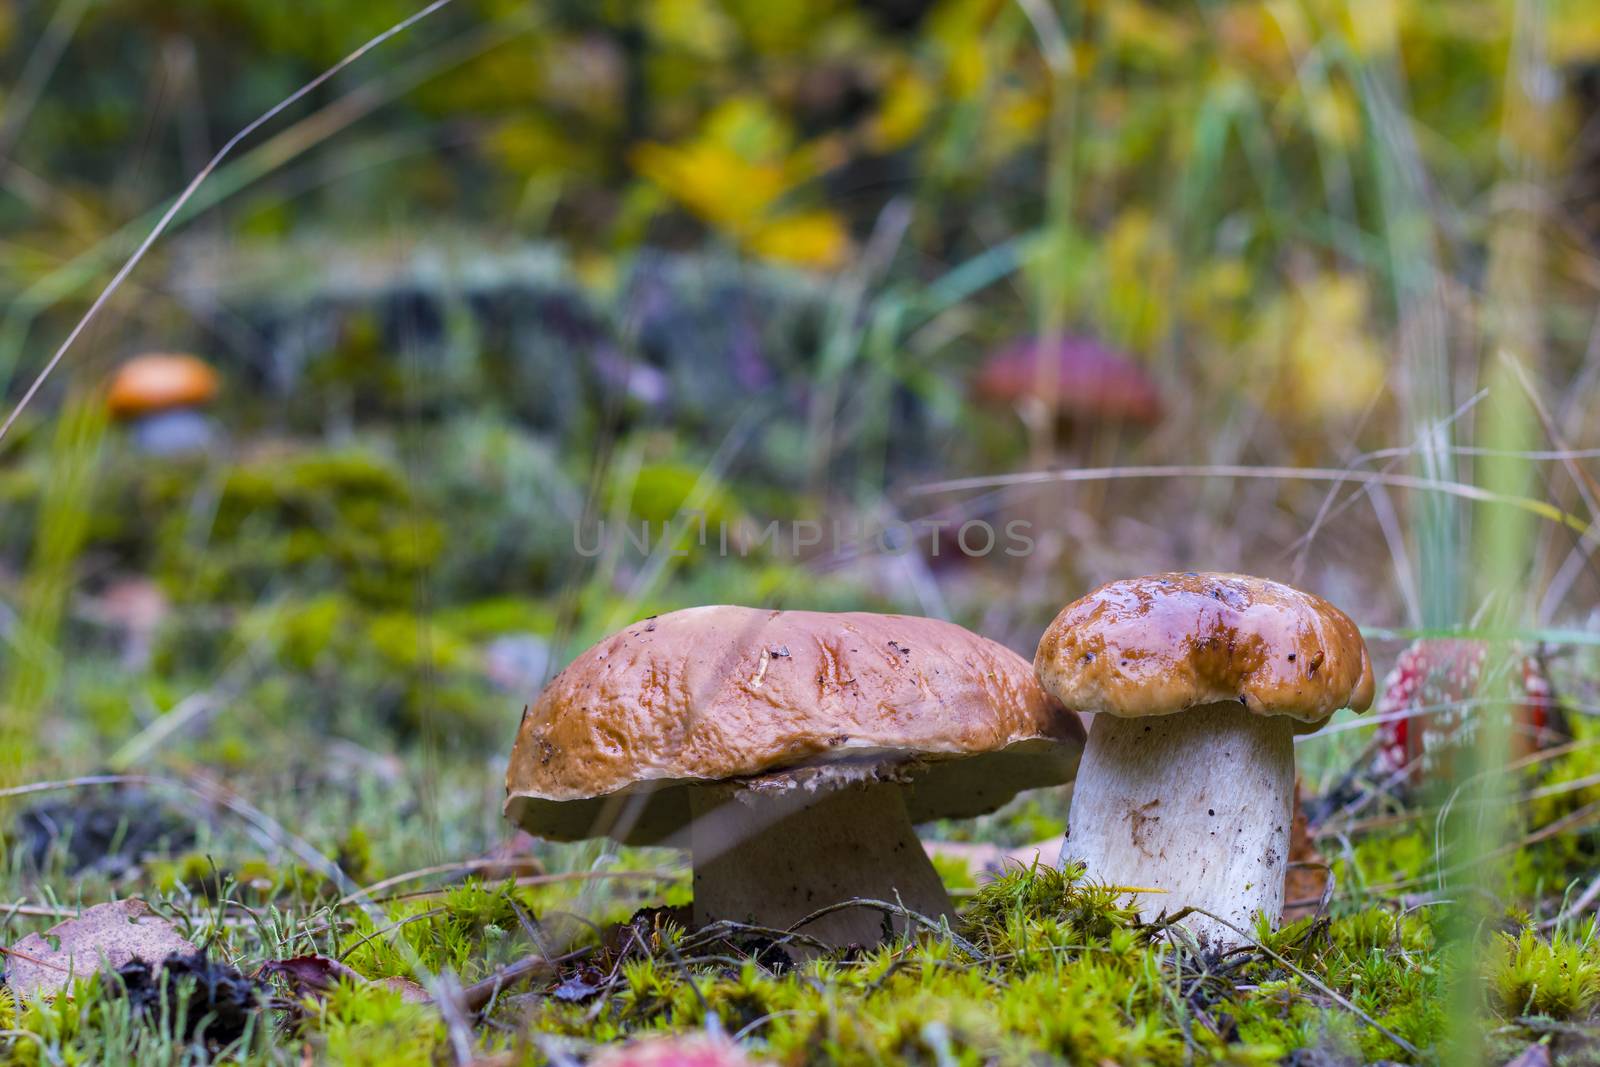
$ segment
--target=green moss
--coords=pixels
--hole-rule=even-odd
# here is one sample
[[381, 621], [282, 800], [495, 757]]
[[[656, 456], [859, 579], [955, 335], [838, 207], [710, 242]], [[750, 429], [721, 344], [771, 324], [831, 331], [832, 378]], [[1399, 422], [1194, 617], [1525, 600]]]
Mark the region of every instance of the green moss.
[[[630, 484], [615, 487], [612, 503], [624, 502], [631, 517], [649, 522], [658, 529], [662, 522], [672, 523], [675, 530], [684, 523], [683, 513], [690, 510], [704, 513], [706, 524], [714, 531], [725, 525], [731, 531], [745, 515], [733, 493], [714, 477], [707, 474], [701, 467], [677, 463], [651, 463], [639, 467]], [[626, 493], [626, 501], [619, 500]]]
[[1596, 945], [1592, 920], [1575, 939], [1558, 932], [1547, 941], [1526, 927], [1515, 934], [1500, 933], [1490, 963], [1491, 986], [1499, 1011], [1510, 1016], [1540, 1015], [1565, 1020], [1586, 1016], [1600, 996], [1600, 946]]
[[360, 986], [341, 982], [322, 1003], [315, 1005], [302, 1024], [302, 1031], [323, 1062], [355, 1065], [432, 1064], [446, 1046], [446, 1033], [441, 1015], [430, 1006], [406, 1003], [399, 992], [376, 982]]

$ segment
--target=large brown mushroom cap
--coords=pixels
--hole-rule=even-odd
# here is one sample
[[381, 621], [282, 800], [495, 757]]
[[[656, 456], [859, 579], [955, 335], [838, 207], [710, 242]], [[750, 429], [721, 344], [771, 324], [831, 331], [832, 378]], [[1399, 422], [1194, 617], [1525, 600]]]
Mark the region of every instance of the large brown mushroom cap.
[[[1071, 780], [1085, 738], [1080, 720], [1040, 689], [1027, 662], [1006, 648], [949, 623], [908, 616], [764, 610], [731, 605], [688, 609], [633, 624], [587, 650], [554, 679], [524, 716], [508, 767], [506, 815], [531, 832], [561, 840], [609, 834], [633, 844], [657, 841], [689, 821], [687, 787], [734, 779], [752, 789], [820, 788], [824, 779], [904, 781], [911, 818], [964, 817], [991, 810], [1021, 790]], [[640, 798], [624, 822], [613, 826], [621, 798]]]
[[1374, 681], [1366, 646], [1353, 620], [1323, 599], [1268, 580], [1241, 575], [1191, 572], [1166, 574], [1111, 582], [1064, 608], [1042, 637], [1035, 662], [1039, 680], [1051, 694], [1078, 709], [1124, 717], [1165, 715], [1206, 704], [1236, 700], [1258, 715], [1287, 715], [1307, 723], [1321, 723], [1341, 707], [1364, 710], [1373, 698]]
[[219, 389], [218, 375], [210, 366], [195, 356], [183, 354], [153, 353], [136, 357], [123, 364], [112, 379], [107, 398], [108, 411], [115, 418], [131, 418], [180, 407], [205, 405], [215, 398]]

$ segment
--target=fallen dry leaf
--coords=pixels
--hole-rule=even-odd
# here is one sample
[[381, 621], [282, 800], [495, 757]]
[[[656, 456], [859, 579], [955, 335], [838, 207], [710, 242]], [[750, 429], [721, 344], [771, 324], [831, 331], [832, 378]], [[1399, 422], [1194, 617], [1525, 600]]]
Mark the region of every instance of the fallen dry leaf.
[[363, 985], [367, 979], [343, 963], [326, 956], [312, 954], [288, 958], [269, 960], [258, 969], [257, 974], [261, 978], [281, 977], [287, 982], [294, 996], [301, 997], [309, 995], [318, 997], [330, 991], [341, 979]]
[[406, 1003], [428, 1003], [432, 999], [422, 986], [409, 978], [394, 976], [373, 981], [341, 962], [326, 956], [312, 954], [290, 958], [271, 960], [263, 964], [256, 974], [261, 977], [280, 977], [286, 980], [294, 996], [320, 999], [338, 982], [342, 980], [358, 984], [376, 984], [400, 993]]
[[173, 954], [193, 954], [199, 950], [179, 934], [170, 922], [151, 913], [144, 900], [130, 899], [92, 906], [76, 918], [58, 923], [43, 934], [29, 934], [4, 951], [7, 984], [18, 997], [51, 996], [70, 986], [71, 981], [99, 972], [104, 967], [119, 968], [138, 958], [154, 966]]
[[1325, 894], [1329, 891], [1332, 874], [1325, 858], [1316, 847], [1301, 800], [1300, 782], [1296, 780], [1288, 862], [1285, 877], [1285, 903], [1283, 920], [1286, 924], [1321, 912]]

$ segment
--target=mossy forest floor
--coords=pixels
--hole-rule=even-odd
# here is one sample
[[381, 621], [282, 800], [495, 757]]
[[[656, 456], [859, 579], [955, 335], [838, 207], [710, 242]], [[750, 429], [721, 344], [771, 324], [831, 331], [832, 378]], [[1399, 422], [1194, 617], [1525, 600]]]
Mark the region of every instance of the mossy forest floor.
[[[72, 787], [75, 811], [109, 801], [133, 821], [158, 818], [192, 841], [166, 858], [147, 857], [115, 882], [67, 874], [59, 847], [37, 871], [13, 848], [7, 941], [112, 894], [141, 896], [214, 960], [259, 978], [240, 1032], [223, 1045], [210, 1024], [212, 986], [190, 977], [140, 1001], [115, 980], [89, 979], [55, 1001], [0, 1000], [10, 1060], [25, 1063], [171, 1062], [220, 1055], [245, 1062], [432, 1063], [466, 1052], [486, 1063], [580, 1062], [602, 1043], [659, 1031], [721, 1030], [760, 1057], [783, 1063], [1294, 1063], [1439, 1062], [1453, 984], [1467, 981], [1490, 1024], [1489, 1062], [1506, 1062], [1542, 1041], [1558, 1063], [1600, 1062], [1587, 1019], [1600, 991], [1600, 947], [1586, 918], [1541, 932], [1528, 914], [1509, 914], [1481, 935], [1482, 956], [1470, 976], [1448, 965], [1433, 894], [1339, 892], [1328, 912], [1259, 935], [1259, 946], [1216, 957], [1195, 953], [1133, 917], [1114, 892], [1049, 867], [1016, 868], [975, 890], [968, 872], [943, 864], [965, 901], [959, 925], [875, 950], [792, 964], [780, 932], [729, 927], [687, 932], [677, 920], [689, 893], [680, 857], [667, 853], [591, 846], [538, 846], [456, 864], [424, 864], [441, 853], [433, 827], [465, 845], [477, 812], [419, 809], [369, 768], [330, 779], [308, 765], [257, 813], [219, 783], [208, 801], [157, 786]], [[1370, 857], [1421, 854], [1412, 836], [1363, 839], [1337, 867], [1343, 887], [1396, 879], [1398, 868]], [[367, 889], [368, 905], [294, 855], [303, 845], [324, 850]], [[1570, 858], [1534, 848], [1527, 858], [1553, 886]], [[451, 1001], [444, 1008], [390, 977], [424, 981]], [[459, 781], [441, 791], [462, 798], [483, 792]]]

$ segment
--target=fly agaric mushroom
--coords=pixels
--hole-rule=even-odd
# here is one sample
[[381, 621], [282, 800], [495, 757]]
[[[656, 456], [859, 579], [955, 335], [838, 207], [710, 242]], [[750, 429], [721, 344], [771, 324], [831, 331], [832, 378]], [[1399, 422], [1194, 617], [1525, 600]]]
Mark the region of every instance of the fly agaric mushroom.
[[[1079, 718], [1043, 693], [1021, 656], [950, 623], [916, 617], [708, 606], [641, 620], [585, 651], [551, 682], [524, 715], [507, 772], [506, 816], [531, 833], [560, 841], [606, 835], [622, 843], [685, 846], [692, 852], [695, 923], [734, 919], [782, 929], [827, 906], [859, 897], [895, 903], [933, 918], [953, 914], [948, 897], [911, 827], [939, 817], [971, 817], [994, 809], [1021, 790], [1071, 781], [1085, 738]], [[800, 931], [832, 946], [876, 943], [884, 933], [879, 912], [854, 906], [829, 913]]]
[[217, 372], [195, 356], [183, 354], [154, 353], [138, 356], [121, 365], [111, 382], [107, 397], [107, 408], [113, 418], [129, 422], [136, 446], [149, 453], [162, 455], [199, 450], [209, 444], [213, 436], [211, 426], [199, 410], [214, 400], [220, 387]]
[[[1373, 769], [1380, 776], [1407, 786], [1419, 786], [1457, 746], [1469, 741], [1473, 719], [1473, 703], [1479, 696], [1488, 649], [1486, 642], [1461, 638], [1417, 639], [1402, 653], [1383, 682], [1382, 694], [1376, 705], [1378, 720], [1378, 749]], [[1543, 664], [1537, 655], [1526, 654], [1517, 663], [1518, 700], [1513, 708], [1513, 754], [1523, 755], [1567, 734]]]
[[1158, 387], [1148, 373], [1137, 363], [1090, 338], [1066, 337], [1054, 342], [1032, 339], [1010, 344], [985, 360], [973, 384], [979, 397], [990, 402], [1013, 405], [1036, 403], [1063, 417], [1150, 425], [1160, 420], [1162, 409]]
[[[1034, 666], [1045, 689], [1069, 706], [1095, 713], [1074, 794], [1063, 858], [1082, 861], [1090, 875], [1111, 884], [1159, 891], [1140, 900], [1142, 911], [1200, 908], [1247, 932], [1258, 914], [1275, 924], [1282, 914], [1294, 787], [1294, 734], [1316, 729], [1341, 707], [1363, 710], [1372, 700], [1373, 680], [1366, 647], [1354, 622], [1324, 600], [1271, 581], [1240, 575], [1188, 573], [1111, 582], [1064, 608], [1041, 639]], [[1181, 922], [1203, 944], [1220, 949], [1243, 943], [1239, 932], [1197, 912]]]

